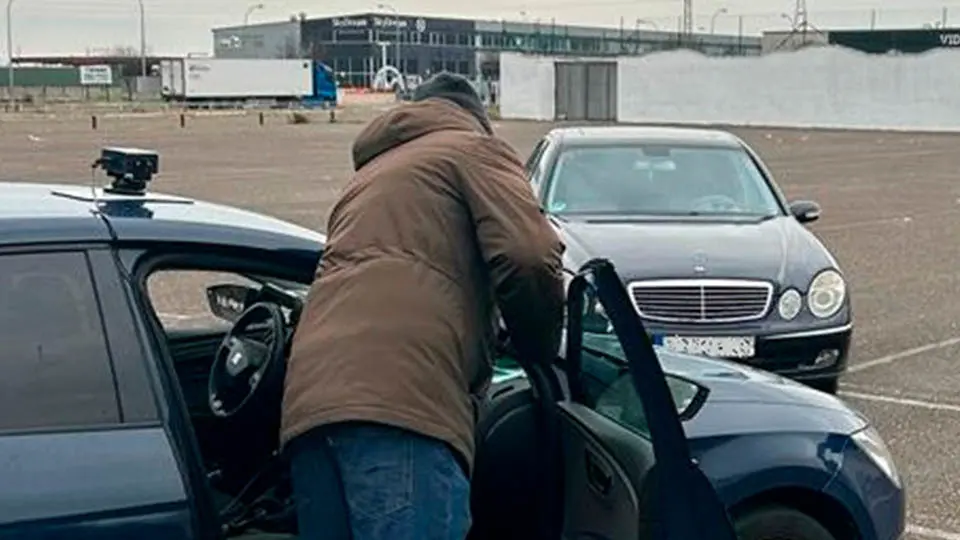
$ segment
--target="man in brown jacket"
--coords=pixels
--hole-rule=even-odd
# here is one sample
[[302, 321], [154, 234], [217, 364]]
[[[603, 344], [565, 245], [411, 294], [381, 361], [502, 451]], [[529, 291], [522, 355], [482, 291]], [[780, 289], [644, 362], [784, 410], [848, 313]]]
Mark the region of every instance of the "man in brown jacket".
[[[418, 87], [412, 102], [400, 105], [369, 123], [352, 146], [355, 174], [330, 214], [326, 248], [295, 336], [286, 379], [281, 440], [290, 452], [301, 539], [349, 537], [358, 540], [449, 540], [463, 538], [470, 526], [469, 473], [474, 457], [474, 399], [489, 383], [498, 310], [519, 356], [533, 362], [551, 361], [556, 356], [561, 332], [564, 295], [561, 268], [562, 244], [538, 206], [515, 150], [496, 136], [473, 86], [463, 77], [442, 73]], [[336, 532], [336, 513], [344, 510], [349, 518]]]

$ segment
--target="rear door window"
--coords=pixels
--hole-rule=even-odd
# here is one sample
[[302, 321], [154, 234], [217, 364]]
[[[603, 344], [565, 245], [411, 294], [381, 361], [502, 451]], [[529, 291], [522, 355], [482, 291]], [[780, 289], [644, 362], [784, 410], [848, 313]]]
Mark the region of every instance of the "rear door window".
[[65, 428], [119, 423], [120, 416], [111, 364], [100, 311], [86, 254], [80, 251], [0, 254], [0, 362], [4, 372], [0, 380], [0, 431], [46, 428]]

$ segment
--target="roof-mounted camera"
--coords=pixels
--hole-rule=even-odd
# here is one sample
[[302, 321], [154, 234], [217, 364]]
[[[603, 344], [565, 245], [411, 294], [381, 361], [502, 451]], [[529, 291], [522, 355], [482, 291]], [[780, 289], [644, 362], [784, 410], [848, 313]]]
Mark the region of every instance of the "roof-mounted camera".
[[144, 195], [147, 189], [147, 185], [154, 175], [158, 173], [159, 161], [158, 153], [154, 151], [134, 148], [107, 147], [101, 150], [100, 158], [93, 163], [94, 168], [100, 167], [114, 181], [104, 191], [109, 193], [129, 195]]

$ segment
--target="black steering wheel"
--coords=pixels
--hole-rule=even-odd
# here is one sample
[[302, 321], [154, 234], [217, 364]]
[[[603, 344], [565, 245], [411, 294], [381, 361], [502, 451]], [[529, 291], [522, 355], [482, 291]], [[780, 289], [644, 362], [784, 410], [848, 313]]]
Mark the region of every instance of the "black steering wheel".
[[215, 356], [208, 380], [208, 403], [212, 413], [219, 418], [232, 418], [245, 409], [264, 388], [282, 385], [286, 344], [286, 326], [283, 314], [277, 305], [265, 302], [253, 304], [244, 311], [224, 338]]

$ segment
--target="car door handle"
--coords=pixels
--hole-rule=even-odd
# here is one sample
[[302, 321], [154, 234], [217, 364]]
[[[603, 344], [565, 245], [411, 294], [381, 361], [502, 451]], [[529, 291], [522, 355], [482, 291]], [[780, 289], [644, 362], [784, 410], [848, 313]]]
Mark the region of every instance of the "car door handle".
[[613, 480], [612, 475], [601, 463], [599, 458], [588, 449], [585, 453], [585, 465], [587, 482], [590, 488], [603, 497], [607, 496], [610, 492]]

